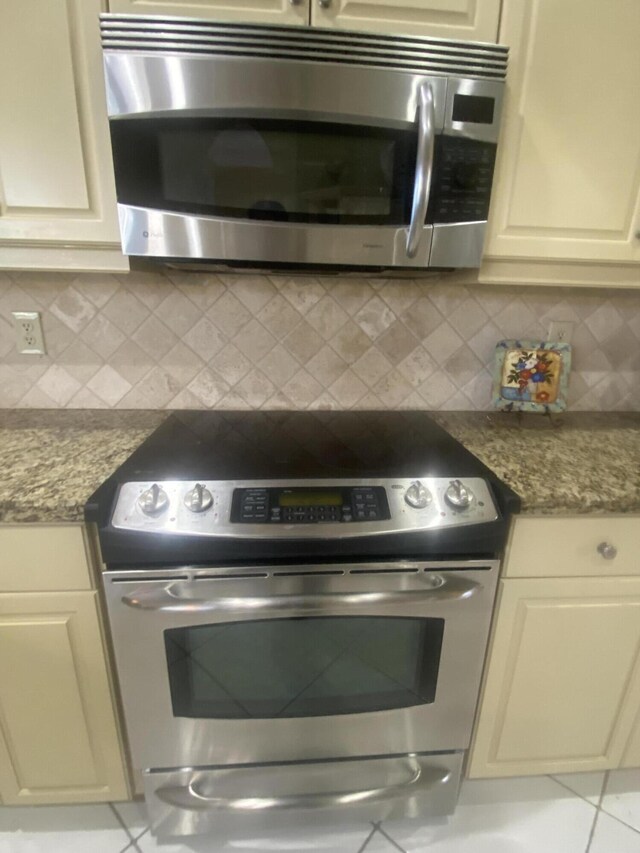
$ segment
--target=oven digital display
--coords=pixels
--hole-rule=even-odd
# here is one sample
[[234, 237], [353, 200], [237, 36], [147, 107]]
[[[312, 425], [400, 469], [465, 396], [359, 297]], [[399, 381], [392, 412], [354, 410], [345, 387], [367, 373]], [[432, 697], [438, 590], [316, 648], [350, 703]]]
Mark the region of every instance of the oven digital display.
[[280, 507], [289, 507], [300, 506], [305, 507], [328, 506], [342, 506], [344, 502], [342, 492], [338, 491], [324, 491], [302, 490], [297, 490], [294, 492], [284, 492], [280, 493], [278, 500]]

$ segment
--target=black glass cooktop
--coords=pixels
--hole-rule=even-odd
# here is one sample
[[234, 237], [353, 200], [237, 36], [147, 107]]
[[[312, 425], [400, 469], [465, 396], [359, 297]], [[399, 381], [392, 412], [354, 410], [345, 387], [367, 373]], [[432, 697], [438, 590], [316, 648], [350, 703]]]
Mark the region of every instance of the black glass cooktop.
[[[505, 521], [510, 513], [518, 510], [518, 498], [493, 473], [425, 413], [420, 411], [286, 412], [185, 411], [172, 414], [88, 500], [84, 517], [98, 524], [104, 559], [120, 562], [140, 560], [142, 534], [117, 531], [108, 525], [119, 484], [131, 481], [198, 480], [330, 479], [355, 481], [359, 478], [413, 477], [483, 477], [489, 481]], [[150, 538], [145, 552], [150, 560], [213, 559], [204, 546], [175, 536], [175, 542], [164, 536], [161, 545]], [[399, 536], [386, 548], [381, 536], [374, 545], [380, 553], [390, 553], [402, 548]], [[217, 555], [223, 558], [228, 552], [219, 544]], [[413, 533], [412, 551], [421, 544]], [[440, 542], [440, 550], [458, 547]], [[289, 546], [293, 556], [304, 548]], [[330, 548], [340, 553], [341, 546], [334, 544]], [[354, 550], [354, 543], [342, 547]], [[274, 546], [287, 551], [286, 545]]]

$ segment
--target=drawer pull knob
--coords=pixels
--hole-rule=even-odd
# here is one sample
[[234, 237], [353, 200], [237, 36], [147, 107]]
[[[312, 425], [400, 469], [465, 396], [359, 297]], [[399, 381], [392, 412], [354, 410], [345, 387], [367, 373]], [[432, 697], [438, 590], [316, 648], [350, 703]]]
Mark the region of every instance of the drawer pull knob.
[[615, 558], [617, 554], [617, 550], [616, 547], [606, 542], [601, 542], [597, 547], [597, 551], [604, 559], [611, 560]]

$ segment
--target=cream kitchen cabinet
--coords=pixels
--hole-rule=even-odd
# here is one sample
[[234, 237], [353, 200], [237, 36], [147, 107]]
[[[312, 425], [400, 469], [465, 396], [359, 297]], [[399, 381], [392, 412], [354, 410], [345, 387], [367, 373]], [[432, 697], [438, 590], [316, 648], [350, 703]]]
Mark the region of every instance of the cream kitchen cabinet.
[[147, 15], [160, 15], [210, 18], [220, 21], [246, 22], [298, 25], [308, 24], [310, 0], [245, 0], [241, 3], [236, 0], [109, 0], [110, 11], [116, 13]]
[[[468, 773], [471, 778], [576, 772], [640, 765], [640, 733], [633, 734], [640, 704], [640, 517], [612, 518], [577, 519], [521, 518], [516, 520], [499, 593]], [[594, 547], [600, 566], [600, 576], [594, 576], [590, 553], [581, 552], [581, 541], [590, 541], [593, 524], [609, 546], [620, 547], [619, 553], [607, 559]], [[554, 551], [551, 542], [555, 542], [561, 558], [545, 563], [546, 554]], [[540, 548], [536, 564], [533, 540], [536, 523]], [[537, 565], [547, 566], [547, 577], [541, 577]]]
[[98, 15], [107, 5], [96, 0], [4, 0], [0, 5], [0, 269], [128, 270], [128, 261], [120, 251], [113, 171], [107, 120]]
[[190, 16], [225, 21], [311, 25], [319, 27], [362, 30], [390, 34], [401, 34], [495, 42], [497, 37], [501, 0], [249, 0], [241, 4], [227, 0], [131, 0], [110, 0], [110, 11], [118, 13]]
[[499, 40], [510, 48], [507, 88], [481, 280], [640, 286], [640, 110], [637, 103], [640, 90], [640, 2], [632, 0], [504, 0]]
[[621, 765], [628, 768], [635, 767], [640, 767], [640, 713], [639, 711], [635, 725], [628, 743], [626, 747]]
[[74, 803], [129, 799], [127, 773], [107, 663], [98, 595], [94, 589], [82, 525], [45, 525], [0, 526], [0, 800], [6, 804]]
[[363, 30], [388, 34], [403, 34], [491, 42], [496, 42], [500, 12], [500, 0], [311, 0], [311, 23], [316, 26], [333, 28]]

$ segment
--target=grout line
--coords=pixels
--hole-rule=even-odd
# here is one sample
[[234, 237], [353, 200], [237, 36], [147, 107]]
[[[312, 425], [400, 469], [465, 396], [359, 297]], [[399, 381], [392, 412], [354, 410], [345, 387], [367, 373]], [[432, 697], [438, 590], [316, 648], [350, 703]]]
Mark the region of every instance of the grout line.
[[598, 818], [600, 813], [600, 809], [596, 809], [594, 817], [588, 839], [586, 848], [585, 849], [585, 853], [589, 853], [595, 833]]
[[372, 828], [362, 845], [358, 850], [357, 853], [363, 853], [369, 842], [376, 832], [378, 828], [379, 824], [377, 823], [372, 823]]
[[135, 853], [143, 853], [137, 845], [135, 841], [131, 841], [124, 849], [119, 852], [122, 853], [130, 853], [131, 851], [135, 851]]
[[640, 835], [640, 829], [630, 824], [603, 808], [600, 808], [599, 811], [602, 812], [609, 817], [613, 819], [624, 826], [630, 829], [637, 834]]
[[597, 805], [599, 809], [601, 808], [605, 793], [608, 786], [609, 778], [611, 770], [605, 771], [602, 787], [600, 792], [600, 796], [599, 796]]
[[551, 774], [549, 774], [548, 778], [552, 779], [552, 780], [575, 796], [581, 799], [586, 802], [590, 805], [597, 810], [602, 797], [602, 791], [604, 788], [604, 782], [603, 787], [599, 795], [598, 804], [595, 804], [586, 797], [574, 790]]
[[121, 827], [123, 828], [129, 840], [127, 847], [135, 840], [134, 837], [125, 823], [123, 819], [115, 807], [113, 803], [109, 802], [107, 804], [116, 818]]
[[396, 842], [382, 827], [381, 822], [378, 826], [378, 831], [401, 853], [407, 853], [407, 851]]
[[149, 833], [150, 828], [148, 825], [135, 839], [135, 842], [139, 841], [148, 831]]

